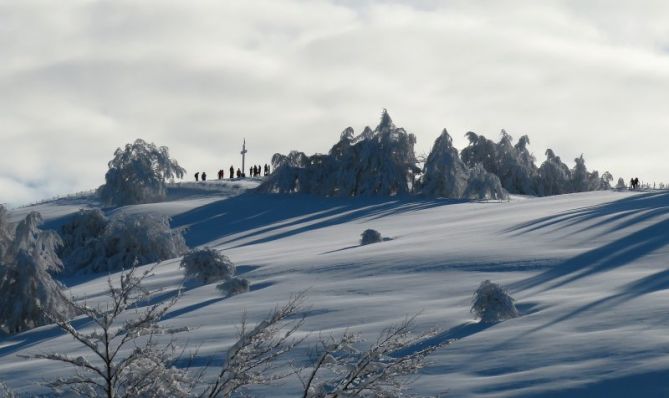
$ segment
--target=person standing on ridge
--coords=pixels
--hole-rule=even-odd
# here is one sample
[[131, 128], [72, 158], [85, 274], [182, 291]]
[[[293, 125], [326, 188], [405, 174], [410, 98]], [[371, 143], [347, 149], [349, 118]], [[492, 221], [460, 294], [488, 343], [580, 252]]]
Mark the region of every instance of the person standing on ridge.
[[206, 172], [202, 172], [202, 181], [206, 181]]
[[233, 179], [234, 177], [234, 168], [231, 164], [229, 171], [230, 171], [230, 179]]
[[198, 180], [199, 182], [199, 174], [201, 173], [197, 172], [196, 172], [194, 176], [195, 178], [196, 183]]

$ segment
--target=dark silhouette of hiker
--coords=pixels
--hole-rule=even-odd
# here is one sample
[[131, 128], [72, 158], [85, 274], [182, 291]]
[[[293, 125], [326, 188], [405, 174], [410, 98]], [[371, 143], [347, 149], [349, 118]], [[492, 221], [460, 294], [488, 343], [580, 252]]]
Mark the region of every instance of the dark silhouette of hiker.
[[230, 179], [233, 179], [234, 177], [234, 168], [231, 164], [229, 171], [230, 171]]
[[218, 172], [218, 180], [222, 180], [224, 177], [224, 172], [221, 168]]
[[237, 178], [241, 178], [242, 174], [241, 170], [238, 168], [236, 172], [236, 174]]
[[206, 172], [202, 172], [202, 177], [201, 175], [202, 181], [206, 181]]
[[197, 172], [196, 172], [194, 176], [195, 178], [196, 183], [198, 180], [199, 182], [199, 174], [201, 173]]

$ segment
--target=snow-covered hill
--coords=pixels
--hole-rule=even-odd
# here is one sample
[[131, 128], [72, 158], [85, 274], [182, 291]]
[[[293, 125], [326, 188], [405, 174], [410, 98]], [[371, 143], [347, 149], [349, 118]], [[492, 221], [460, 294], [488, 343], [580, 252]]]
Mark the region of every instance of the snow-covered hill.
[[[666, 308], [669, 292], [669, 191], [637, 193], [605, 191], [538, 198], [512, 197], [511, 201], [493, 202], [373, 198], [327, 199], [299, 195], [287, 196], [262, 195], [249, 191], [258, 181], [173, 185], [167, 202], [105, 210], [109, 212], [154, 212], [171, 216], [173, 227], [185, 227], [188, 246], [218, 247], [238, 265], [238, 271], [252, 282], [251, 292], [224, 299], [213, 285], [185, 287], [181, 300], [166, 316], [166, 325], [194, 328], [179, 343], [197, 346], [203, 363], [220, 361], [225, 349], [233, 342], [243, 311], [255, 322], [278, 304], [286, 302], [292, 293], [309, 289], [304, 332], [311, 333], [309, 342], [319, 335], [340, 334], [348, 329], [372, 340], [384, 328], [418, 312], [417, 329], [438, 328], [442, 331], [433, 341], [457, 340], [433, 354], [430, 366], [422, 370], [410, 391], [420, 394], [446, 393], [450, 396], [584, 396], [669, 396], [669, 313]], [[19, 392], [31, 394], [48, 391], [37, 383], [63, 374], [68, 370], [44, 361], [20, 359], [19, 355], [54, 351], [85, 354], [69, 337], [50, 325], [0, 340], [0, 379]], [[516, 300], [521, 317], [492, 325], [479, 325], [469, 312], [472, 293], [485, 278], [506, 285]], [[78, 208], [96, 206], [96, 202], [85, 198], [60, 200], [12, 211], [14, 220], [32, 209], [42, 212], [46, 227], [57, 228]], [[178, 259], [160, 262], [148, 286], [164, 288], [164, 299], [176, 293], [184, 277]], [[74, 296], [94, 301], [104, 292], [106, 276], [64, 279]], [[297, 379], [256, 393], [262, 396], [297, 396]], [[359, 247], [361, 232], [372, 227], [393, 240]], [[295, 351], [294, 359], [305, 352]]]

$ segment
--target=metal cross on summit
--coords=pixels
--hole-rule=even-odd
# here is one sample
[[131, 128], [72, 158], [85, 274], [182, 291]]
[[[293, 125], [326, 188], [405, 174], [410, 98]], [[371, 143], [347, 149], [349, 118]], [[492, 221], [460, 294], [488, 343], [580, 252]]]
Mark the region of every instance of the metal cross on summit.
[[245, 155], [248, 151], [246, 149], [245, 143], [245, 139], [244, 139], [241, 153], [242, 157], [242, 173], [246, 172], [245, 171]]

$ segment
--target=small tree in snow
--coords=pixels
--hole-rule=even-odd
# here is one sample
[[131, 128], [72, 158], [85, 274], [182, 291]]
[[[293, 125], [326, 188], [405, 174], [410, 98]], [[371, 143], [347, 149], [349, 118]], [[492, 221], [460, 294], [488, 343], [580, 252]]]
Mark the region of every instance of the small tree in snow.
[[407, 386], [409, 377], [425, 366], [427, 356], [448, 343], [444, 342], [429, 343], [428, 339], [437, 333], [431, 332], [420, 334], [413, 334], [413, 317], [398, 325], [390, 327], [382, 332], [376, 341], [365, 350], [361, 351], [354, 347], [361, 340], [353, 334], [347, 332], [341, 338], [321, 339], [320, 346], [316, 350], [317, 354], [311, 366], [298, 373], [303, 386], [303, 398], [367, 397], [402, 397]]
[[166, 193], [166, 179], [182, 178], [186, 171], [177, 162], [169, 157], [169, 150], [166, 146], [158, 147], [152, 143], [148, 143], [138, 138], [133, 144], [127, 144], [124, 149], [119, 148], [115, 151], [113, 159], [108, 163], [109, 169], [105, 176], [105, 184], [98, 189], [98, 193], [104, 202], [111, 205], [126, 205], [161, 201], [165, 199]]
[[227, 296], [232, 296], [243, 293], [248, 292], [250, 288], [250, 284], [248, 280], [244, 278], [235, 277], [229, 279], [222, 283], [217, 286], [218, 289]]
[[71, 273], [104, 272], [116, 271], [132, 265], [141, 265], [181, 256], [188, 249], [180, 230], [171, 230], [168, 218], [162, 215], [144, 214], [119, 214], [107, 220], [98, 210], [79, 211], [71, 221], [62, 227], [61, 232], [65, 245], [61, 251], [67, 271]]
[[621, 190], [626, 189], [625, 180], [621, 177], [620, 177], [617, 182], [616, 186], [615, 187], [616, 189]]
[[227, 280], [233, 277], [236, 267], [228, 257], [216, 250], [208, 248], [204, 248], [191, 251], [184, 256], [180, 266], [185, 269], [185, 277], [198, 280], [206, 284], [222, 280]]
[[488, 280], [484, 280], [475, 292], [472, 302], [471, 312], [475, 314], [483, 323], [492, 323], [518, 317], [518, 312], [514, 304], [514, 300], [507, 292], [504, 288]]
[[369, 244], [381, 242], [383, 239], [380, 233], [377, 231], [373, 229], [366, 229], [361, 235], [360, 245], [367, 245]]
[[[177, 297], [165, 303], [149, 305], [140, 310], [140, 303], [144, 302], [153, 294], [142, 287], [142, 283], [153, 270], [148, 270], [138, 275], [134, 268], [120, 276], [119, 286], [108, 279], [110, 302], [107, 306], [92, 307], [69, 299], [69, 304], [92, 320], [94, 327], [85, 331], [79, 330], [67, 319], [60, 314], [45, 310], [44, 314], [89, 351], [90, 355], [77, 357], [61, 353], [38, 354], [31, 357], [55, 361], [72, 366], [77, 371], [74, 375], [52, 381], [48, 385], [56, 391], [68, 391], [78, 396], [115, 398], [154, 397], [189, 397], [193, 387], [186, 371], [174, 369], [169, 365], [173, 358], [171, 344], [160, 346], [156, 340], [158, 335], [177, 332], [163, 327], [158, 324], [163, 315], [176, 303]], [[127, 310], [135, 309], [134, 316], [127, 317]]]
[[41, 215], [36, 212], [31, 212], [17, 225], [15, 233], [1, 260], [0, 280], [0, 327], [11, 333], [15, 333], [49, 323], [49, 319], [45, 317], [43, 311], [48, 311], [64, 317], [72, 315], [72, 310], [62, 292], [62, 286], [52, 278], [49, 272], [59, 272], [62, 268], [62, 264], [56, 253], [56, 247], [62, 243], [56, 232], [48, 231], [42, 231], [38, 227], [42, 220]]

